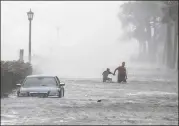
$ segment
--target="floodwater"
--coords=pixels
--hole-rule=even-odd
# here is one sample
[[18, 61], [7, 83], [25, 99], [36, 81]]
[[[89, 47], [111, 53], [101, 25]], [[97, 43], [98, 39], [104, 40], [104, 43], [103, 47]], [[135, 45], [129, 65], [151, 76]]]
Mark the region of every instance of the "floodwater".
[[[16, 97], [15, 93], [10, 94], [8, 98], [1, 99], [1, 125], [35, 125], [62, 125], [69, 124], [78, 125], [85, 124], [91, 125], [96, 124], [100, 125], [107, 124], [113, 125], [118, 124], [127, 124], [134, 125], [138, 124], [159, 125], [178, 125], [178, 81], [177, 77], [178, 73], [173, 73], [169, 75], [162, 70], [158, 69], [143, 69], [139, 70], [131, 69], [128, 76], [128, 84], [108, 83], [102, 83], [100, 79], [64, 79], [66, 84], [65, 89], [65, 98], [54, 98], [56, 97], [48, 98]], [[101, 100], [101, 102], [97, 102], [97, 100]]]

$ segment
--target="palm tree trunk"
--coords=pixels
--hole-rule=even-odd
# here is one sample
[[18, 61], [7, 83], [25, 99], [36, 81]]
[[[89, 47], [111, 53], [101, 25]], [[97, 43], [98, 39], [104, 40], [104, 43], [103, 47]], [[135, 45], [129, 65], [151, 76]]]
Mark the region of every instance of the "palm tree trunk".
[[163, 56], [163, 65], [167, 66], [166, 65], [167, 55], [167, 43], [166, 39], [164, 43]]
[[174, 40], [174, 47], [173, 54], [174, 58], [173, 56], [173, 62], [176, 69], [177, 57], [178, 57], [177, 55], [178, 53], [177, 52], [178, 44], [177, 46], [178, 42], [178, 39], [177, 41], [178, 37], [177, 30], [178, 30], [177, 21], [175, 21], [175, 27]]
[[138, 58], [139, 60], [143, 60], [143, 43], [139, 41], [139, 54]]
[[166, 65], [167, 55], [167, 27], [166, 26], [168, 25], [164, 24], [163, 23], [163, 27], [162, 25], [164, 31], [162, 36], [164, 37], [163, 41], [164, 39], [163, 44], [163, 50], [162, 53], [163, 51], [162, 59], [161, 59], [163, 64], [161, 65], [168, 66]]
[[173, 52], [172, 47], [172, 39], [171, 38], [172, 36], [171, 31], [172, 33], [172, 28], [170, 23], [167, 23], [167, 65], [166, 63], [167, 67], [168, 67], [172, 69], [173, 69], [173, 65], [172, 64], [173, 60], [172, 60], [173, 58], [172, 53], [173, 55], [172, 50]]

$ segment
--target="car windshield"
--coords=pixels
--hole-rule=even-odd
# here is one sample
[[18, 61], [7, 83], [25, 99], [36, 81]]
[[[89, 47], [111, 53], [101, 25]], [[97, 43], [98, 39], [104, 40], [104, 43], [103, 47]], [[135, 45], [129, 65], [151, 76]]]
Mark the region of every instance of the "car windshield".
[[31, 78], [27, 78], [24, 83], [23, 87], [33, 87], [42, 86], [46, 86], [51, 87], [52, 86], [56, 86], [57, 82], [56, 84], [56, 81], [54, 77], [29, 77]]

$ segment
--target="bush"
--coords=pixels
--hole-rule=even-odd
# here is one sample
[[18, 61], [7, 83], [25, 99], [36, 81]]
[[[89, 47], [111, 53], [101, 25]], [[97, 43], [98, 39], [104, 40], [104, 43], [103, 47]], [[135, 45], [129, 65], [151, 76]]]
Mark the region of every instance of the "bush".
[[21, 82], [25, 77], [32, 74], [32, 68], [31, 64], [17, 61], [2, 61], [0, 62], [1, 64], [1, 97], [5, 95], [6, 93], [10, 93], [15, 87], [16, 89], [16, 84]]

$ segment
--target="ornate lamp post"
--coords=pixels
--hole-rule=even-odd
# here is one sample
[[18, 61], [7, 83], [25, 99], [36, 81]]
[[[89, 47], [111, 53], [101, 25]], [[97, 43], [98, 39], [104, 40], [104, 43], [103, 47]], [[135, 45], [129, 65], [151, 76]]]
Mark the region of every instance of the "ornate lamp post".
[[31, 63], [31, 22], [33, 18], [34, 13], [31, 11], [31, 8], [29, 12], [27, 12], [29, 23], [29, 63]]

